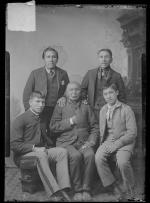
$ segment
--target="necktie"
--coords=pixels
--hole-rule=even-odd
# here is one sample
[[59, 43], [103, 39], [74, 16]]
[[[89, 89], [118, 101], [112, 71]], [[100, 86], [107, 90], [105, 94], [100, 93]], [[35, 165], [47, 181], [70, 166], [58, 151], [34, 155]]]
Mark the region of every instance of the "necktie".
[[55, 75], [55, 70], [54, 69], [50, 69], [50, 73], [49, 74], [50, 78], [53, 78]]
[[102, 77], [106, 77], [106, 71], [104, 69], [100, 69], [98, 72], [98, 79], [101, 79]]

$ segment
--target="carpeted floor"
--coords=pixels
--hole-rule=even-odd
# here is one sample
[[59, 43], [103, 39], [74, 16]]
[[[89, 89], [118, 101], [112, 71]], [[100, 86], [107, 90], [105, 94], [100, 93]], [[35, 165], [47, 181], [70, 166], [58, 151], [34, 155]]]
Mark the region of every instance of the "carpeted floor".
[[[35, 194], [31, 194], [24, 192], [23, 193], [21, 189], [20, 176], [20, 171], [14, 165], [10, 164], [11, 165], [7, 164], [5, 166], [5, 200], [3, 201], [37, 201], [35, 202], [42, 201], [48, 201], [48, 198], [45, 192], [45, 191], [36, 192]], [[135, 192], [135, 196], [137, 199], [137, 201], [144, 201], [144, 166], [143, 161], [138, 161], [134, 167], [136, 184]], [[99, 185], [93, 185], [94, 189], [93, 202], [113, 202], [115, 201], [115, 197], [113, 195], [106, 193], [106, 191]]]

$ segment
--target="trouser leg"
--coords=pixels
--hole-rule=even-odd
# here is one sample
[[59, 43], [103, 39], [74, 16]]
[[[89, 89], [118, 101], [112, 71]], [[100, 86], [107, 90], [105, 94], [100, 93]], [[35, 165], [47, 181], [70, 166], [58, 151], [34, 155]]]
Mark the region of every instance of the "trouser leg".
[[115, 180], [115, 178], [111, 171], [108, 161], [108, 157], [112, 154], [106, 152], [104, 146], [105, 145], [101, 145], [98, 149], [95, 155], [95, 164], [96, 162], [97, 171], [100, 177], [104, 187], [111, 185]]
[[48, 149], [48, 155], [50, 160], [54, 160], [56, 163], [56, 173], [57, 179], [60, 189], [69, 188], [70, 188], [70, 181], [68, 165], [68, 154], [66, 149], [58, 147], [54, 148], [52, 148]]
[[126, 190], [129, 190], [134, 187], [134, 176], [132, 167], [130, 161], [131, 156], [131, 152], [127, 151], [119, 151], [116, 153], [116, 157], [117, 165], [119, 169], [120, 170], [124, 185]]
[[82, 154], [76, 149], [75, 148], [74, 146], [70, 145], [66, 147], [68, 151], [69, 157], [69, 162], [70, 176], [73, 184], [74, 190], [75, 192], [79, 192], [82, 191], [82, 160], [83, 162], [82, 158]]
[[54, 107], [48, 107], [46, 105], [43, 111], [40, 116], [41, 123], [41, 127], [43, 138], [45, 142], [48, 146], [56, 146], [55, 142], [56, 142], [55, 138], [56, 137], [52, 136], [52, 132], [50, 132], [49, 126], [51, 118], [53, 113]]
[[84, 164], [83, 169], [84, 167], [83, 174], [83, 190], [88, 191], [92, 190], [91, 189], [91, 185], [92, 179], [94, 175], [95, 171], [95, 156], [94, 152], [92, 148], [87, 148], [83, 153]]
[[49, 197], [54, 193], [60, 190], [60, 189], [51, 171], [49, 166], [49, 162], [47, 154], [44, 152], [31, 152], [25, 155], [26, 156], [34, 156], [38, 157], [37, 165], [37, 169], [42, 182], [47, 193], [48, 197]]

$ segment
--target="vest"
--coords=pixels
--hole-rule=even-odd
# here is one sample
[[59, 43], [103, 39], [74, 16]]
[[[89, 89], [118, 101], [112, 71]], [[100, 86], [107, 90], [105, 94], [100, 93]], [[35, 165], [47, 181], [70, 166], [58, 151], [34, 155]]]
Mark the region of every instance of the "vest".
[[106, 118], [107, 125], [106, 123], [106, 139], [104, 139], [108, 141], [113, 137], [112, 128], [112, 119], [109, 120], [109, 122]]
[[58, 97], [58, 85], [57, 72], [56, 70], [55, 75], [52, 79], [49, 75], [50, 74], [46, 72], [47, 74], [47, 93], [45, 102], [45, 106], [49, 106], [54, 107], [56, 104]]

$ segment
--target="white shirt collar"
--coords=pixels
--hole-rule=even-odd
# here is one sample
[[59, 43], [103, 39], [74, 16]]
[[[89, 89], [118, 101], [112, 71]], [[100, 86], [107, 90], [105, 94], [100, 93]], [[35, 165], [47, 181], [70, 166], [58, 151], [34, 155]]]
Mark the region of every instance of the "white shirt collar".
[[45, 67], [47, 73], [50, 73], [50, 69], [48, 69]]
[[50, 69], [48, 69], [45, 65], [45, 68], [48, 74], [49, 72], [50, 74], [50, 71], [51, 69], [55, 71], [55, 67]]

